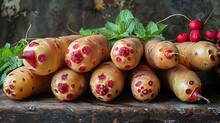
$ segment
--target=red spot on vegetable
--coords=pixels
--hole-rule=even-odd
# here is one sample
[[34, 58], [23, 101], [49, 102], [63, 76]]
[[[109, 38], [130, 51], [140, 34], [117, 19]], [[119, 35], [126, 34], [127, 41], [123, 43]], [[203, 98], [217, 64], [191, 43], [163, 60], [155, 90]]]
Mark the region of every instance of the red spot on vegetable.
[[122, 56], [127, 57], [130, 53], [129, 49], [126, 47], [121, 47], [119, 51], [119, 55]]
[[164, 54], [164, 55], [167, 59], [171, 59], [173, 56], [173, 54], [170, 54], [174, 52], [171, 50], [167, 50]]
[[71, 60], [66, 60], [66, 62], [67, 66], [71, 67], [72, 65], [70, 61]]
[[152, 89], [149, 89], [149, 93], [152, 93]]
[[61, 94], [63, 94], [67, 92], [68, 90], [68, 84], [64, 83], [58, 83], [58, 89]]
[[77, 49], [79, 46], [78, 44], [74, 44], [73, 47], [73, 49]]
[[110, 98], [111, 98], [112, 95], [111, 94], [107, 94], [107, 97]]
[[129, 47], [132, 45], [129, 43], [125, 44]]
[[123, 61], [122, 60], [120, 57], [116, 57], [116, 61], [119, 62]]
[[144, 86], [141, 86], [142, 91], [144, 88]]
[[30, 42], [29, 45], [29, 47], [32, 47], [39, 44], [40, 43], [34, 42]]
[[141, 98], [142, 97], [145, 95], [141, 94]]
[[90, 47], [86, 46], [84, 48], [83, 46], [82, 52], [87, 55], [91, 52], [90, 49]]
[[131, 57], [128, 57], [127, 60], [130, 61], [131, 61]]
[[20, 70], [20, 72], [24, 73], [24, 70]]
[[68, 76], [68, 74], [63, 74], [61, 77], [62, 80], [66, 80]]
[[148, 90], [146, 89], [141, 92], [145, 95], [149, 94], [148, 93]]
[[113, 80], [109, 80], [108, 83], [108, 87], [113, 88], [114, 86], [114, 81]]
[[98, 76], [99, 80], [103, 81], [104, 80], [106, 79], [106, 76], [103, 74], [99, 75]]
[[141, 91], [141, 89], [138, 89], [138, 93], [142, 92]]
[[215, 56], [213, 55], [211, 55], [210, 58], [212, 61], [215, 61]]
[[46, 59], [46, 55], [45, 54], [42, 54], [38, 55], [38, 58], [39, 62], [44, 62]]
[[149, 81], [148, 84], [149, 86], [153, 86], [153, 81]]
[[155, 94], [151, 94], [151, 97], [155, 96], [153, 95]]
[[105, 86], [107, 85], [102, 85], [100, 84], [96, 86], [96, 93], [101, 95], [102, 96], [106, 95], [108, 92], [109, 91], [107, 87]]
[[133, 54], [134, 52], [133, 48], [132, 50], [131, 48], [130, 53]]
[[57, 89], [53, 90], [57, 93], [58, 93], [58, 90]]
[[116, 47], [115, 50], [118, 51], [118, 47]]
[[74, 94], [68, 94], [67, 97], [69, 99], [73, 99], [74, 98]]
[[211, 54], [212, 52], [212, 50], [208, 50], [208, 53]]
[[73, 52], [71, 56], [71, 60], [77, 64], [81, 63], [82, 62], [84, 58], [79, 51], [74, 51], [76, 52]]
[[14, 83], [16, 83], [16, 80], [11, 81]]
[[163, 48], [161, 48], [160, 47], [159, 52], [162, 52]]
[[186, 89], [185, 92], [187, 94], [191, 94], [192, 90], [190, 89]]
[[14, 97], [17, 95], [14, 94], [10, 94]]
[[78, 70], [81, 72], [84, 72], [86, 69], [86, 67], [84, 66], [80, 66]]
[[198, 100], [199, 99], [198, 95], [201, 93], [200, 88], [197, 87], [193, 92], [192, 94], [188, 100], [189, 102], [193, 102]]
[[27, 50], [29, 51], [24, 51], [24, 54], [21, 56], [18, 57], [24, 59], [33, 67], [36, 68], [36, 61], [35, 54], [34, 50]]
[[142, 82], [140, 81], [139, 81], [134, 85], [137, 87], [141, 86]]
[[188, 84], [193, 85], [194, 83], [194, 81], [192, 80], [188, 82], [190, 83]]
[[71, 87], [74, 88], [75, 88], [75, 84], [71, 84]]
[[69, 54], [70, 50], [68, 49], [66, 49], [66, 54]]
[[130, 65], [126, 65], [125, 68], [128, 69], [132, 67]]
[[15, 75], [14, 74], [14, 73], [10, 73], [9, 76]]
[[14, 85], [11, 85], [10, 83], [9, 88], [13, 90], [14, 89]]

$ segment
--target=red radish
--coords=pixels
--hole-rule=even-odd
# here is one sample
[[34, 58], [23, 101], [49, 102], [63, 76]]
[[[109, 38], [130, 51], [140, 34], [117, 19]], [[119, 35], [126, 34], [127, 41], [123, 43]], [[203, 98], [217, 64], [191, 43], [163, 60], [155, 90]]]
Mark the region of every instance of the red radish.
[[101, 63], [102, 62], [108, 60], [110, 56], [110, 47], [107, 40], [105, 36], [99, 34], [97, 35], [93, 35], [85, 37], [80, 38], [71, 43], [68, 47], [66, 51], [65, 58], [66, 63], [68, 67], [77, 72], [87, 72], [91, 70]]
[[217, 37], [218, 30], [217, 32], [217, 30], [209, 29], [208, 31], [207, 29], [204, 35], [205, 38], [211, 41], [214, 41]]
[[191, 40], [189, 38], [189, 34], [187, 33], [182, 33], [177, 36], [177, 41], [181, 43], [184, 42]]
[[213, 68], [219, 64], [220, 59], [218, 56], [219, 51], [218, 50], [214, 44], [210, 42], [206, 41], [201, 41], [197, 42], [191, 42], [175, 43], [180, 53], [186, 57], [180, 57], [180, 64], [182, 64], [189, 68], [190, 69], [203, 71], [207, 71]]
[[142, 42], [137, 38], [133, 38], [135, 37], [131, 38], [124, 38], [117, 41], [113, 46], [111, 50], [111, 51], [110, 55], [113, 62], [118, 68], [124, 70], [128, 70], [132, 69], [137, 66], [142, 57], [144, 51]]
[[163, 81], [165, 86], [166, 86], [173, 91], [176, 96], [181, 100], [185, 102], [194, 102], [199, 100], [202, 99], [206, 100], [209, 104], [210, 102], [210, 101], [201, 95], [201, 89], [202, 83], [200, 79], [196, 73], [194, 71], [190, 70], [186, 67], [180, 64], [178, 64], [178, 65], [174, 67], [167, 70], [162, 71], [160, 74], [161, 76], [162, 74], [161, 81]]
[[197, 20], [191, 20], [188, 26], [189, 26], [190, 30], [202, 30], [204, 28], [204, 24], [201, 20], [195, 19]]
[[116, 98], [122, 91], [124, 87], [125, 79], [124, 72], [117, 68], [113, 62], [105, 62], [103, 63], [97, 67], [95, 69], [90, 79], [90, 89], [95, 97], [102, 101], [110, 101]]
[[52, 79], [51, 85], [51, 89], [54, 95], [61, 101], [66, 101], [73, 100], [79, 97], [84, 92], [87, 87], [87, 81], [86, 77], [87, 77], [85, 73], [78, 73], [69, 68], [64, 68], [56, 72], [55, 73]]
[[190, 33], [190, 39], [192, 42], [196, 42], [200, 41], [202, 36], [201, 37], [201, 32], [198, 30], [192, 30]]
[[220, 43], [220, 31], [218, 31], [217, 35], [217, 39]]
[[150, 66], [157, 69], [167, 69], [172, 67], [178, 64], [179, 62], [179, 55], [181, 55], [178, 50], [174, 43], [173, 43], [170, 41], [162, 41], [158, 39], [152, 39], [146, 42], [144, 49], [145, 49], [145, 58]]
[[131, 90], [133, 95], [137, 100], [142, 101], [148, 102], [151, 101], [159, 94], [160, 90], [160, 82], [157, 76], [151, 68], [147, 65], [143, 63], [140, 63], [136, 68], [131, 71], [132, 72], [130, 77], [131, 85]]
[[43, 76], [37, 75], [35, 74], [26, 67], [22, 66], [22, 67], [16, 69], [11, 72], [7, 75], [3, 84], [3, 89], [6, 95], [11, 99], [18, 100], [22, 100], [34, 95], [36, 95], [43, 92], [48, 91], [50, 90], [50, 86], [52, 75]]
[[70, 43], [71, 43], [75, 40], [81, 37], [80, 35], [71, 35], [67, 36], [64, 36], [56, 38], [49, 38], [37, 39], [32, 41], [24, 48], [23, 55], [22, 55], [18, 57], [23, 59], [23, 61], [24, 65], [34, 72], [35, 74], [42, 75], [47, 75], [51, 73], [52, 73], [65, 65], [65, 52]]

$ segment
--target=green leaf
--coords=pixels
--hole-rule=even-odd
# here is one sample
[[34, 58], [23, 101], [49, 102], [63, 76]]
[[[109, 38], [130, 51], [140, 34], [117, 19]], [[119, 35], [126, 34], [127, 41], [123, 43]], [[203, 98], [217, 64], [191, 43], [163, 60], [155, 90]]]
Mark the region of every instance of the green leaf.
[[157, 25], [159, 29], [159, 31], [157, 33], [159, 34], [163, 32], [164, 30], [168, 25], [162, 24], [163, 23], [158, 23]]
[[127, 30], [127, 26], [125, 22], [126, 21], [121, 21], [123, 22], [120, 22], [118, 26], [119, 26], [118, 31], [118, 33], [122, 34], [123, 33]]
[[129, 19], [126, 23], [126, 26], [127, 28], [125, 32], [127, 32], [130, 36], [134, 30], [135, 26], [135, 18], [131, 18], [133, 19]]
[[146, 31], [143, 25], [139, 20], [135, 18], [134, 22], [135, 26], [134, 29], [134, 33], [135, 35], [143, 40], [144, 38], [145, 36], [146, 38]]
[[82, 27], [79, 32], [79, 33], [84, 36], [88, 36], [100, 33], [100, 31], [101, 33], [104, 28], [105, 27], [103, 27], [101, 28], [87, 29], [84, 30]]
[[122, 21], [126, 21], [125, 22], [129, 20], [130, 19], [134, 18], [134, 17], [130, 10], [124, 9], [126, 10], [122, 10], [116, 18], [115, 20], [115, 24], [119, 25]]
[[111, 22], [107, 22], [105, 25], [106, 30], [117, 32], [118, 28], [118, 25], [115, 24]]
[[11, 44], [10, 46], [10, 43], [6, 43], [4, 47], [6, 49], [10, 48]]
[[160, 35], [154, 35], [151, 37], [156, 38], [161, 40], [165, 40], [165, 39], [162, 34], [158, 34]]
[[159, 30], [157, 26], [157, 24], [152, 21], [151, 21], [147, 24], [146, 29], [147, 33], [153, 34]]
[[2, 53], [2, 57], [5, 58], [8, 56], [14, 56], [14, 55], [11, 51], [10, 49], [5, 49]]

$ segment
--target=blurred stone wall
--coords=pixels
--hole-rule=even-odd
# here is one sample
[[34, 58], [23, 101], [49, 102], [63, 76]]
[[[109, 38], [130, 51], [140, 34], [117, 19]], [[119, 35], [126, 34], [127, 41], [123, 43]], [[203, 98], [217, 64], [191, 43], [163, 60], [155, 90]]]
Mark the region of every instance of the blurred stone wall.
[[[7, 42], [15, 42], [24, 37], [27, 29], [30, 24], [33, 24], [28, 35], [29, 38], [36, 38], [56, 36], [67, 35], [72, 33], [67, 27], [68, 20], [70, 21], [69, 26], [72, 30], [78, 32], [80, 28], [90, 28], [103, 26], [107, 21], [113, 21], [118, 13], [123, 9], [128, 9], [132, 10], [133, 14], [137, 17], [143, 22], [146, 23], [151, 20], [156, 22], [172, 14], [179, 13], [183, 14], [192, 19], [200, 19], [204, 21], [206, 20], [208, 16], [212, 13], [211, 17], [207, 22], [205, 28], [213, 28], [220, 27], [220, 0], [0, 0], [0, 46], [2, 46]], [[187, 26], [188, 20], [182, 17], [173, 17], [163, 22], [170, 25], [165, 32], [165, 37], [168, 39], [174, 39], [177, 34], [183, 31], [187, 31]], [[170, 28], [175, 24], [174, 28]]]

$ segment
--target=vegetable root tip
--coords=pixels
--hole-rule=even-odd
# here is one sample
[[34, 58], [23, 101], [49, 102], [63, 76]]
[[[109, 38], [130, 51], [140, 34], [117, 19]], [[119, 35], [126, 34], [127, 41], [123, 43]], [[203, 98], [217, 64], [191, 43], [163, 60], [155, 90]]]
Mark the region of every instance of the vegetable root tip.
[[185, 59], [186, 56], [182, 54], [175, 52], [173, 52], [169, 54], [170, 56], [174, 55], [178, 55], [184, 57]]
[[211, 103], [211, 101], [205, 97], [199, 94], [198, 93], [198, 97], [201, 99], [205, 100], [207, 103], [207, 104]]

